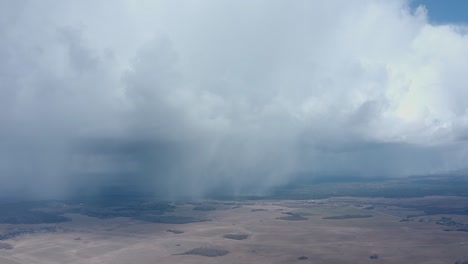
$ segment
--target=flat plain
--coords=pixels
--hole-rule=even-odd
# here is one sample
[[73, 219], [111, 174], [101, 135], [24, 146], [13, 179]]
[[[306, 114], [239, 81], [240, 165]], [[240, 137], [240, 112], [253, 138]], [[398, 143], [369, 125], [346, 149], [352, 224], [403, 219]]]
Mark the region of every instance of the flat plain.
[[[164, 216], [176, 216], [167, 219], [175, 221], [151, 222], [155, 218], [141, 217], [121, 217], [122, 212], [130, 209], [113, 205], [101, 208], [93, 207], [95, 211], [106, 211], [107, 215], [96, 215], [84, 209], [92, 206], [85, 204], [74, 204], [63, 202], [50, 202], [29, 210], [56, 213], [69, 220], [55, 223], [14, 224], [6, 223], [0, 224], [1, 243], [11, 245], [0, 250], [0, 264], [87, 264], [91, 263], [108, 264], [201, 263], [364, 263], [426, 263], [437, 264], [455, 263], [468, 257], [468, 233], [464, 228], [468, 223], [468, 215], [449, 213], [468, 207], [468, 198], [460, 197], [430, 196], [432, 197], [391, 199], [387, 198], [362, 198], [344, 197], [310, 200], [261, 200], [223, 201], [209, 200], [197, 202], [167, 202], [168, 211], [158, 212]], [[178, 222], [179, 217], [194, 218], [192, 222]], [[142, 209], [137, 202], [130, 206]], [[210, 210], [193, 210], [202, 207]], [[436, 209], [444, 213], [437, 214]], [[120, 212], [114, 216], [111, 212]]]

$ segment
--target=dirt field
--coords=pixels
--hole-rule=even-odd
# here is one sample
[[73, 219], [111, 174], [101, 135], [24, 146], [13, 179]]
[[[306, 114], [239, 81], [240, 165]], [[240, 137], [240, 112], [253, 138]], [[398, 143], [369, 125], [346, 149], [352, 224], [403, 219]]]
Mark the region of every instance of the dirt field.
[[[0, 249], [0, 264], [86, 264], [95, 264], [216, 263], [327, 263], [412, 263], [449, 264], [468, 257], [468, 232], [445, 232], [443, 226], [437, 224], [433, 221], [401, 221], [401, 213], [409, 210], [389, 205], [377, 206], [373, 210], [365, 209], [370, 200], [329, 200], [321, 201], [271, 201], [251, 202], [238, 206], [209, 211], [193, 211], [190, 205], [180, 206], [177, 210], [189, 214], [196, 214], [212, 221], [183, 224], [170, 224], [150, 223], [123, 217], [108, 219], [100, 219], [78, 214], [65, 214], [73, 221], [50, 225], [24, 225], [25, 228], [52, 226], [60, 227], [61, 232], [25, 235], [1, 241], [12, 245], [12, 249]], [[207, 256], [185, 253], [198, 248], [215, 252], [229, 252], [223, 255]], [[306, 220], [296, 221], [278, 219], [288, 213], [307, 215]], [[367, 218], [323, 219], [345, 215], [373, 215]], [[247, 239], [239, 240], [224, 238], [225, 234], [243, 234], [248, 235]], [[1, 224], [0, 229], [2, 233], [17, 229], [19, 225]], [[174, 234], [166, 230], [179, 230], [185, 233]], [[460, 221], [467, 218], [459, 216]], [[439, 215], [432, 215], [435, 220]], [[456, 220], [458, 216], [450, 216]]]

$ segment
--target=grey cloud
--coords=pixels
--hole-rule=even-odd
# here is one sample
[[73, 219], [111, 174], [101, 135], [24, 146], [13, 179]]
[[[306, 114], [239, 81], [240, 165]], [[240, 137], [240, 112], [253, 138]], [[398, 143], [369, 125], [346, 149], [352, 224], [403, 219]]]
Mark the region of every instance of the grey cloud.
[[11, 193], [28, 192], [35, 197], [58, 197], [83, 193], [133, 192], [174, 198], [180, 196], [202, 196], [210, 192], [259, 193], [295, 179], [295, 175], [388, 177], [463, 169], [467, 157], [464, 133], [466, 110], [463, 68], [467, 68], [468, 44], [459, 27], [435, 26], [428, 23], [424, 9], [410, 10], [408, 1], [308, 1], [302, 2], [270, 1], [213, 1], [193, 2], [151, 1], [139, 3], [121, 0], [111, 2], [77, 1], [67, 2], [45, 1], [25, 1], [2, 5], [0, 23], [0, 104], [0, 190]]

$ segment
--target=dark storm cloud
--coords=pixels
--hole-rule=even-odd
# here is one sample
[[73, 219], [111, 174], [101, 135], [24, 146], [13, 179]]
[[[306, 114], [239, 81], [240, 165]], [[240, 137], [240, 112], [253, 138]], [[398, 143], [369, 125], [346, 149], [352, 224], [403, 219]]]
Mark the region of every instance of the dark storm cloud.
[[413, 11], [407, 1], [362, 0], [351, 3], [347, 1], [306, 1], [293, 3], [284, 1], [205, 1], [201, 2], [145, 1], [13, 1], [0, 3], [0, 125], [0, 189], [5, 193], [29, 193], [34, 197], [56, 197], [80, 193], [133, 192], [170, 197], [203, 195], [214, 190], [236, 193], [260, 193], [271, 187], [292, 181], [295, 175], [320, 176], [396, 176], [454, 170], [464, 167], [467, 159], [466, 145], [467, 111], [465, 80], [468, 57], [468, 43], [464, 28], [449, 25], [435, 26], [428, 23], [424, 6]]

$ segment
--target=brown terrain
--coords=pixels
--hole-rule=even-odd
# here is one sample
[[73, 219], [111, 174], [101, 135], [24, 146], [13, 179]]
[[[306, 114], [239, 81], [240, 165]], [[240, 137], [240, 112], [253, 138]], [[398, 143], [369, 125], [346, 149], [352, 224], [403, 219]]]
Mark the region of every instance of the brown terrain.
[[[466, 206], [466, 198], [440, 197], [427, 197], [410, 199], [356, 198], [334, 198], [319, 200], [295, 201], [253, 201], [237, 203], [233, 206], [225, 202], [207, 201], [197, 207], [211, 210], [193, 210], [194, 205], [190, 203], [178, 203], [175, 210], [164, 214], [193, 217], [210, 221], [180, 222], [176, 224], [145, 221], [128, 217], [114, 217], [103, 219], [76, 213], [63, 213], [72, 220], [53, 224], [0, 224], [0, 234], [7, 234], [20, 230], [41, 230], [10, 237], [4, 237], [0, 242], [0, 264], [98, 264], [213, 263], [324, 263], [330, 264], [355, 263], [421, 263], [442, 264], [463, 263], [468, 256], [468, 233], [457, 227], [468, 225], [468, 215], [427, 214], [417, 209], [428, 204], [441, 208]], [[54, 229], [40, 229], [48, 226]]]

